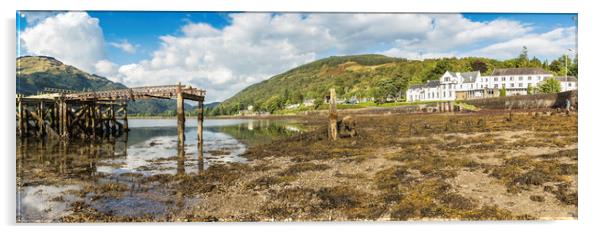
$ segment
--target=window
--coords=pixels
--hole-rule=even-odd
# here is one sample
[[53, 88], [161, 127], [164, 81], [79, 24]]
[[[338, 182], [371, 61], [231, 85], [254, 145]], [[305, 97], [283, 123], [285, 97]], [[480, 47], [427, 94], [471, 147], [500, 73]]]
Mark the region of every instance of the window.
[[494, 84], [494, 88], [498, 88], [498, 84]]
[[473, 89], [473, 84], [472, 85], [471, 83], [470, 88]]
[[509, 77], [509, 80], [512, 81], [513, 81], [513, 77]]
[[502, 81], [505, 81], [507, 79], [504, 77], [502, 77]]
[[531, 76], [528, 76], [528, 80], [531, 81]]
[[572, 85], [572, 83], [568, 83], [568, 86], [571, 87]]
[[521, 87], [523, 86], [523, 83], [519, 83], [518, 86]]
[[451, 91], [449, 91], [449, 97], [452, 97], [453, 96]]
[[496, 81], [497, 83], [498, 80], [496, 76], [494, 79], [494, 81]]
[[523, 77], [521, 75], [519, 78], [519, 81], [522, 81], [523, 79]]
[[510, 87], [514, 87], [514, 83], [512, 83], [511, 82]]

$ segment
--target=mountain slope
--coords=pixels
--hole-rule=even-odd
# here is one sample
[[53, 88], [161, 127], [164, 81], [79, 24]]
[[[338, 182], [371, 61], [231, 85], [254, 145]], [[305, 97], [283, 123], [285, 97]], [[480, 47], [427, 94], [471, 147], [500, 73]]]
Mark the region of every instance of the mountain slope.
[[73, 90], [77, 91], [88, 90], [98, 90], [126, 88], [123, 84], [113, 82], [103, 77], [93, 74], [89, 74], [74, 67], [63, 63], [51, 57], [39, 56], [26, 56], [17, 58], [17, 93], [28, 95], [34, 94], [47, 88], [53, 88]]
[[337, 92], [337, 96], [343, 98], [373, 98], [402, 97], [409, 85], [420, 83], [430, 79], [436, 79], [447, 70], [458, 71], [469, 71], [473, 69], [472, 64], [476, 61], [480, 61], [486, 64], [490, 68], [502, 66], [502, 62], [484, 58], [465, 58], [429, 59], [422, 61], [393, 58], [381, 55], [370, 55], [335, 56], [315, 61], [298, 67], [246, 88], [220, 104], [211, 113], [216, 115], [225, 114], [233, 114], [251, 105], [257, 110], [273, 112], [289, 104], [300, 103], [304, 100], [321, 99], [327, 94], [329, 88], [334, 87]]
[[[113, 82], [104, 77], [87, 73], [77, 68], [63, 63], [55, 58], [43, 56], [25, 56], [17, 58], [17, 75], [16, 79], [17, 93], [27, 95], [35, 94], [39, 91], [43, 91], [46, 88], [56, 88], [76, 91], [118, 89], [127, 88], [125, 85]], [[150, 100], [144, 100], [130, 101], [128, 104], [128, 113], [136, 115], [175, 115], [176, 105], [175, 100], [148, 99]], [[194, 111], [194, 107], [185, 103], [186, 110], [190, 111]]]

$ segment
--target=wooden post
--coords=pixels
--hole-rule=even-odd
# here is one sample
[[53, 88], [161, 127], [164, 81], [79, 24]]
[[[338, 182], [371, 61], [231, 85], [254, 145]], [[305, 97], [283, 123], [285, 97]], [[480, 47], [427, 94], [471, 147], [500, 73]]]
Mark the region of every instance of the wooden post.
[[177, 97], [177, 111], [176, 109], [177, 116], [177, 120], [178, 140], [178, 144], [182, 147], [185, 143], [185, 119], [184, 104], [184, 100], [182, 91], [182, 87], [180, 83], [179, 82], [176, 89]]
[[124, 124], [124, 132], [126, 132], [126, 134], [129, 130], [128, 119], [127, 106], [127, 102], [124, 102], [123, 106], [124, 118], [123, 116]]
[[115, 105], [113, 100], [110, 105], [110, 114], [111, 132], [111, 136], [116, 136], [116, 129], [117, 125], [116, 122]]
[[337, 121], [336, 100], [336, 93], [335, 89], [331, 88], [330, 91], [330, 98], [329, 103], [330, 101], [329, 120], [329, 129], [328, 127], [329, 138], [333, 141], [337, 139]]
[[200, 99], [198, 102], [197, 113], [197, 141], [199, 153], [199, 156], [202, 156], [203, 144], [203, 123], [204, 119], [203, 112], [204, 102], [203, 104], [204, 99]]
[[20, 137], [24, 138], [26, 133], [25, 130], [25, 121], [24, 117], [25, 117], [24, 113], [25, 113], [22, 99], [20, 96], [17, 98], [18, 108], [18, 121], [19, 133]]
[[94, 100], [90, 106], [90, 129], [92, 138], [95, 139], [96, 137], [96, 100]]

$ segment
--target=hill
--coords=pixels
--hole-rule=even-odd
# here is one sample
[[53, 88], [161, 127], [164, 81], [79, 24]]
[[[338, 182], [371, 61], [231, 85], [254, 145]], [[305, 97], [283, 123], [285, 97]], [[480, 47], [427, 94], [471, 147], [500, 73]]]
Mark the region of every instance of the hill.
[[[44, 56], [26, 56], [17, 58], [17, 70], [16, 85], [18, 94], [31, 95], [44, 90], [46, 88], [54, 88], [77, 91], [92, 90], [122, 89], [127, 87], [120, 83], [113, 82], [104, 77], [87, 73], [73, 66], [65, 64], [55, 58]], [[174, 100], [159, 100], [151, 99], [149, 100], [140, 100], [128, 103], [128, 113], [135, 115], [175, 115], [176, 104]], [[185, 104], [187, 110], [194, 111], [193, 106]]]
[[43, 91], [46, 88], [54, 88], [80, 91], [87, 90], [98, 90], [126, 88], [123, 84], [113, 82], [103, 77], [96, 75], [87, 73], [77, 68], [63, 63], [55, 58], [43, 56], [25, 56], [17, 58], [17, 93], [28, 95], [35, 94], [39, 91]]
[[[346, 98], [372, 98], [379, 102], [389, 99], [403, 100], [406, 90], [410, 85], [423, 83], [429, 80], [437, 79], [447, 70], [461, 72], [480, 70], [483, 75], [489, 75], [496, 68], [523, 67], [540, 67], [558, 74], [564, 74], [564, 58], [559, 58], [548, 65], [547, 61], [542, 62], [536, 58], [528, 59], [526, 49], [516, 58], [502, 61], [488, 58], [477, 57], [428, 59], [422, 61], [403, 59], [371, 54], [366, 55], [336, 56], [321, 59], [295, 68], [248, 87], [223, 102], [211, 110], [209, 114], [218, 115], [236, 114], [239, 110], [243, 110], [252, 105], [256, 110], [271, 112], [283, 109], [286, 105], [302, 103], [304, 100], [321, 99], [326, 95], [329, 88], [335, 87], [338, 97]], [[577, 75], [576, 61], [570, 65], [569, 75]]]
[[[289, 104], [301, 103], [303, 100], [322, 99], [329, 88], [334, 87], [339, 97], [346, 98], [354, 97], [359, 98], [376, 98], [391, 94], [396, 97], [401, 97], [409, 85], [425, 82], [425, 80], [438, 78], [437, 73], [443, 73], [445, 69], [464, 71], [471, 70], [471, 62], [478, 59], [459, 59], [429, 60], [419, 61], [387, 57], [382, 55], [356, 55], [352, 56], [336, 56], [318, 60], [298, 67], [246, 88], [213, 109], [212, 113], [217, 115], [224, 114], [233, 114], [252, 104], [258, 110], [271, 112], [280, 109]], [[496, 63], [492, 59], [481, 59], [488, 63]]]

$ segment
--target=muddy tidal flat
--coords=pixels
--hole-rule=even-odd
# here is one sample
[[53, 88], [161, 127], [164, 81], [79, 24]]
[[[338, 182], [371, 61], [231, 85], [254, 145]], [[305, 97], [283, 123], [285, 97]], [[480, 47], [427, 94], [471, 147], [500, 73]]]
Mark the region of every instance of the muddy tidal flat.
[[[119, 153], [123, 146], [100, 143], [75, 148], [30, 142], [18, 144], [17, 168], [19, 222], [113, 222], [180, 221], [185, 222], [216, 221], [441, 220], [524, 220], [577, 219], [578, 202], [577, 185], [577, 113], [525, 112], [482, 111], [462, 114], [440, 113], [425, 114], [353, 115], [359, 136], [331, 141], [327, 139], [326, 116], [291, 116], [278, 127], [243, 122], [232, 127], [216, 127], [200, 155], [192, 144], [182, 151], [173, 149], [171, 132], [141, 134], [140, 139], [128, 140], [127, 153]], [[190, 142], [196, 142], [192, 128]], [[35, 153], [46, 150], [57, 153]]]

